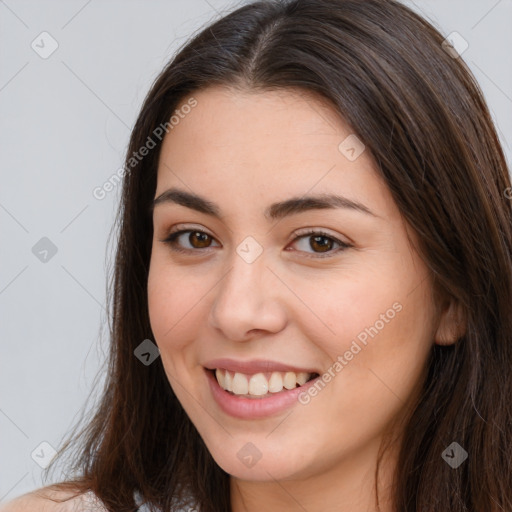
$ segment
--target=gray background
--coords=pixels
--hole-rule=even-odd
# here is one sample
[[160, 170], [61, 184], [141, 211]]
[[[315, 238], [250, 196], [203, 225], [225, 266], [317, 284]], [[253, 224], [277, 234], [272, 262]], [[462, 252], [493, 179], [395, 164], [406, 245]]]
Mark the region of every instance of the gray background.
[[[0, 219], [1, 232], [0, 287], [0, 334], [2, 353], [0, 360], [0, 501], [6, 501], [42, 485], [40, 465], [51, 451], [45, 443], [56, 447], [78, 417], [105, 357], [107, 340], [105, 298], [107, 272], [114, 248], [107, 243], [120, 190], [119, 186], [100, 201], [91, 193], [121, 168], [130, 131], [148, 87], [173, 53], [190, 35], [233, 6], [245, 3], [222, 0], [152, 1], [114, 0], [46, 1], [0, 0], [0, 134], [1, 158]], [[463, 56], [480, 83], [492, 112], [510, 163], [512, 136], [512, 39], [512, 0], [419, 0], [407, 3], [427, 17], [446, 35], [456, 30], [470, 44]], [[30, 46], [34, 40], [42, 52], [51, 49], [51, 40], [38, 37], [45, 30], [59, 45], [55, 52], [45, 60]], [[46, 236], [57, 249], [56, 254], [34, 254], [33, 247]]]

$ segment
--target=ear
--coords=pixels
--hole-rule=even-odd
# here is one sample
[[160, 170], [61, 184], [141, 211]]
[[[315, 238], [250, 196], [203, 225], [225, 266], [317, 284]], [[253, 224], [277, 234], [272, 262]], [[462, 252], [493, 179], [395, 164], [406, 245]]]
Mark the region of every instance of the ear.
[[435, 343], [439, 345], [450, 345], [455, 343], [466, 334], [466, 318], [461, 304], [453, 298], [450, 298], [443, 309], [440, 314], [438, 327], [434, 339]]

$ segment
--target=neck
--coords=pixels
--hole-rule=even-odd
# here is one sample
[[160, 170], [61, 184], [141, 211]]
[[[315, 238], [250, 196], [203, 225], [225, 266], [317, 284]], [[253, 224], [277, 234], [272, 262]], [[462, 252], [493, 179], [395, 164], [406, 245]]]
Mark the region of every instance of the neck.
[[261, 512], [261, 510], [286, 512], [295, 512], [299, 510], [313, 512], [391, 512], [391, 488], [393, 473], [396, 466], [397, 450], [385, 452], [380, 463], [376, 492], [375, 472], [377, 464], [378, 440], [374, 444], [367, 446], [364, 453], [360, 452], [355, 455], [344, 458], [342, 462], [333, 467], [325, 468], [313, 475], [295, 474], [284, 480], [256, 481], [246, 481], [231, 477], [230, 482], [231, 512]]

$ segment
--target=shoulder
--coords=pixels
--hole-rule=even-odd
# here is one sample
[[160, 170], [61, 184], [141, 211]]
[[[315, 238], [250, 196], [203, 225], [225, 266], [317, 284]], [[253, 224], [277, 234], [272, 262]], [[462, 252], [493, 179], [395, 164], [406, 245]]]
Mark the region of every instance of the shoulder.
[[[100, 506], [96, 500], [94, 494], [90, 493], [79, 495], [75, 492], [58, 489], [53, 486], [50, 486], [27, 493], [4, 504], [0, 504], [0, 512], [83, 512], [92, 510], [100, 512], [107, 511], [104, 507]], [[69, 499], [60, 503], [59, 501]], [[91, 508], [94, 503], [95, 507]]]

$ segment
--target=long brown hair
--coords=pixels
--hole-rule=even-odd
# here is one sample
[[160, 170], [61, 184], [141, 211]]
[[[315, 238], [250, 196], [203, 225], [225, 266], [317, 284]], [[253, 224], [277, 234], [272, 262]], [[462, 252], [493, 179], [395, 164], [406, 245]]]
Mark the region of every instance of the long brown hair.
[[[371, 153], [402, 215], [419, 236], [420, 253], [428, 266], [439, 301], [452, 297], [464, 310], [465, 334], [452, 346], [433, 345], [422, 390], [406, 426], [394, 480], [395, 512], [512, 511], [512, 256], [511, 203], [505, 192], [511, 186], [506, 161], [482, 93], [464, 62], [445, 51], [442, 35], [413, 11], [394, 0], [274, 0], [247, 4], [205, 28], [182, 48], [153, 83], [133, 129], [126, 159], [122, 198], [119, 209], [115, 269], [109, 288], [111, 346], [104, 391], [91, 420], [65, 443], [60, 453], [77, 446], [67, 485], [80, 491], [93, 490], [111, 512], [135, 510], [134, 492], [162, 511], [177, 510], [177, 503], [189, 496], [202, 512], [230, 511], [229, 475], [217, 465], [171, 389], [160, 359], [146, 367], [133, 353], [144, 339], [154, 340], [148, 317], [147, 282], [153, 230], [149, 206], [155, 194], [160, 141], [141, 159], [133, 157], [158, 127], [168, 122], [178, 105], [199, 90], [217, 84], [257, 91], [298, 88], [319, 94], [330, 102]], [[454, 441], [468, 452], [468, 459], [455, 470], [442, 459], [442, 452]]]

